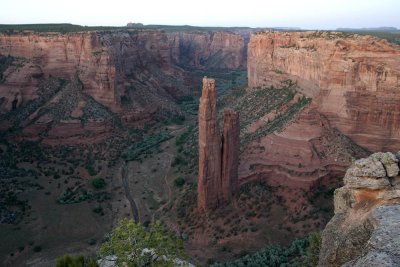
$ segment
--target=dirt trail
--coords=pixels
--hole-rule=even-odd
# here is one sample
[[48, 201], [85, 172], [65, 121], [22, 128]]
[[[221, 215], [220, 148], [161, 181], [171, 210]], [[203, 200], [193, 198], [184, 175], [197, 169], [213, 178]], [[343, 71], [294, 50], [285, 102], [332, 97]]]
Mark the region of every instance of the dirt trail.
[[[132, 212], [133, 218], [136, 222], [140, 222], [141, 217], [138, 206], [141, 203], [136, 203], [132, 194], [133, 190], [130, 188], [128, 178], [128, 162], [125, 161], [121, 169], [122, 178], [122, 182], [125, 192], [126, 197], [130, 203]], [[170, 175], [171, 167], [171, 163], [175, 155], [175, 153], [166, 152], [169, 158], [166, 166], [169, 166], [165, 170], [165, 174], [163, 180], [168, 191], [167, 193], [168, 197], [166, 203], [161, 206], [156, 210], [155, 210], [151, 216], [151, 222], [154, 222], [157, 214], [164, 208], [169, 205], [172, 198], [172, 189], [168, 180], [168, 178]], [[173, 130], [169, 134], [174, 136], [174, 137], [164, 142], [159, 144], [159, 146], [171, 146], [171, 140], [175, 140], [176, 136], [187, 128], [186, 125]], [[154, 158], [148, 158], [141, 164], [155, 160]], [[148, 165], [153, 165], [152, 163]]]
[[127, 173], [126, 162], [124, 162], [122, 167], [121, 170], [122, 174], [121, 172], [122, 183], [125, 191], [125, 194], [127, 198], [130, 203], [133, 219], [137, 224], [140, 220], [139, 212], [136, 204], [131, 194], [131, 192], [129, 188], [129, 184], [127, 180]]

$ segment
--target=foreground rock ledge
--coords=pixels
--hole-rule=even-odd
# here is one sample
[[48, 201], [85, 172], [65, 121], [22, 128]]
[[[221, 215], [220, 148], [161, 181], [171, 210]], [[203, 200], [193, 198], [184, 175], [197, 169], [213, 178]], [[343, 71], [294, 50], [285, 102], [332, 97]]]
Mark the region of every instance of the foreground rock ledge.
[[347, 170], [344, 180], [344, 186], [336, 190], [334, 198], [335, 214], [324, 230], [322, 236], [322, 243], [319, 262], [319, 266], [400, 266], [400, 181], [398, 161], [397, 157], [390, 152], [384, 153], [380, 152], [373, 154], [367, 158], [358, 160]]

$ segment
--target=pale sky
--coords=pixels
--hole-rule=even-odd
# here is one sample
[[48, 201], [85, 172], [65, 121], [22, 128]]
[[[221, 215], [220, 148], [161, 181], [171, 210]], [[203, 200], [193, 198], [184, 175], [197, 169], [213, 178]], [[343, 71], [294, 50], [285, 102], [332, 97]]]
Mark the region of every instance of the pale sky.
[[400, 0], [263, 0], [198, 0], [194, 1], [186, 0], [111, 0], [106, 1], [72, 0], [61, 1], [53, 0], [0, 0], [0, 24], [54, 23], [70, 23], [91, 26], [124, 26], [129, 22], [140, 22], [146, 24], [212, 26], [284, 27], [300, 27], [304, 29], [334, 29], [340, 27], [368, 27], [391, 26], [400, 28]]

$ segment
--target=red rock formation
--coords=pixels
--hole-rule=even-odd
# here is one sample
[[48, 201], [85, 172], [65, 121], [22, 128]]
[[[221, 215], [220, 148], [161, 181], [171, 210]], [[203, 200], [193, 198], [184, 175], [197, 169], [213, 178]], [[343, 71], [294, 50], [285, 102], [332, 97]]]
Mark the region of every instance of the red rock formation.
[[180, 65], [186, 65], [195, 68], [214, 68], [231, 69], [246, 68], [246, 51], [244, 38], [240, 35], [229, 32], [203, 32], [197, 31], [195, 32], [178, 32], [169, 34], [168, 38], [171, 45], [172, 53], [172, 57], [175, 62]]
[[239, 136], [240, 132], [239, 121], [239, 113], [229, 109], [224, 109], [224, 123], [222, 145], [222, 194], [224, 202], [229, 202], [233, 193], [237, 190], [238, 184], [238, 176], [239, 154], [240, 143]]
[[104, 49], [99, 36], [94, 33], [84, 32], [86, 33], [73, 33], [65, 34], [45, 33], [9, 35], [4, 34], [0, 34], [0, 55], [9, 55], [30, 60], [42, 69], [43, 73], [67, 79], [71, 78], [78, 73], [80, 79], [84, 85], [84, 89], [98, 101], [110, 107], [115, 107], [118, 102], [115, 92], [115, 67], [110, 61], [110, 56], [106, 49]]
[[305, 93], [313, 96], [320, 112], [328, 118], [332, 125], [361, 145], [372, 150], [393, 150], [399, 147], [400, 141], [400, 106], [397, 104], [400, 100], [400, 48], [383, 40], [369, 36], [350, 35], [341, 33], [317, 32], [268, 32], [253, 35], [248, 47], [248, 74], [250, 87], [260, 87], [267, 86], [276, 81], [287, 79], [297, 80], [300, 88]]
[[[69, 80], [77, 74], [83, 85], [83, 90], [99, 102], [117, 112], [121, 110], [120, 100], [129, 100], [133, 102], [134, 113], [142, 113], [146, 116], [146, 110], [153, 108], [156, 102], [160, 112], [171, 107], [173, 99], [188, 94], [190, 89], [193, 85], [189, 77], [181, 67], [185, 66], [202, 69], [207, 67], [236, 69], [245, 67], [245, 46], [242, 36], [233, 33], [223, 32], [166, 32], [158, 30], [131, 30], [125, 31], [87, 32], [61, 34], [57, 33], [38, 33], [30, 32], [11, 34], [0, 34], [0, 55], [11, 56], [22, 58], [38, 69], [46, 76], [51, 75]], [[15, 95], [15, 89], [11, 90], [6, 81], [0, 93], [0, 97], [5, 97], [8, 104], [3, 103], [1, 108], [8, 111]], [[36, 97], [34, 84], [28, 88], [22, 87], [21, 92], [17, 92], [25, 102]], [[29, 77], [31, 70], [24, 70], [20, 75]]]
[[215, 80], [206, 78], [203, 79], [203, 89], [199, 107], [199, 166], [198, 189], [198, 208], [201, 210], [205, 210], [217, 208], [220, 202], [221, 182], [221, 138], [217, 119], [216, 96]]
[[199, 166], [198, 189], [198, 208], [202, 211], [218, 208], [221, 205], [229, 202], [233, 193], [236, 191], [238, 183], [239, 144], [239, 113], [226, 109], [224, 112], [224, 126], [223, 137], [220, 133], [218, 123], [218, 117], [216, 107], [216, 96], [215, 80], [205, 77], [203, 80], [203, 90], [199, 108]]

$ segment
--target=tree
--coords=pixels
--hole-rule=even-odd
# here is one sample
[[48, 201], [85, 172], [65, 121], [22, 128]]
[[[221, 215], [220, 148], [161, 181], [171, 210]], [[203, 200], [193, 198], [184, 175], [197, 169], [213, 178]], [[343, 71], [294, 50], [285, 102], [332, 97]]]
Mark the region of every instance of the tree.
[[308, 236], [308, 240], [309, 244], [307, 248], [307, 252], [305, 257], [303, 261], [303, 265], [301, 266], [317, 266], [318, 264], [320, 248], [322, 240], [321, 233], [319, 232], [313, 232]]
[[100, 255], [103, 259], [108, 256], [115, 256], [117, 266], [130, 266], [134, 267], [149, 266], [173, 266], [174, 260], [178, 258], [185, 258], [182, 240], [164, 229], [159, 221], [150, 225], [146, 228], [139, 223], [136, 223], [132, 220], [122, 219], [113, 231], [109, 234], [108, 238], [103, 244], [100, 249]]
[[92, 258], [85, 258], [85, 257], [81, 255], [75, 256], [66, 255], [62, 257], [57, 259], [56, 263], [56, 267], [98, 267], [97, 261]]

